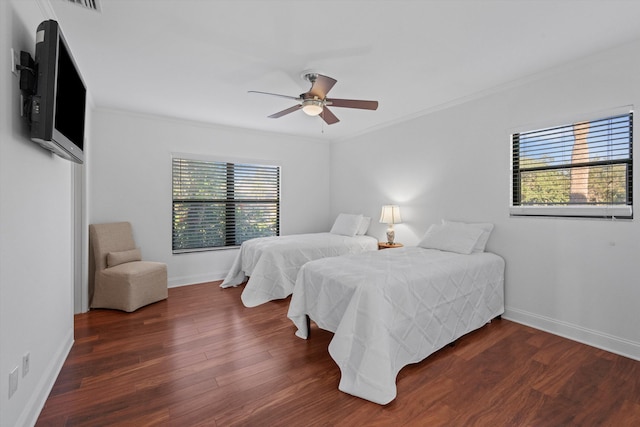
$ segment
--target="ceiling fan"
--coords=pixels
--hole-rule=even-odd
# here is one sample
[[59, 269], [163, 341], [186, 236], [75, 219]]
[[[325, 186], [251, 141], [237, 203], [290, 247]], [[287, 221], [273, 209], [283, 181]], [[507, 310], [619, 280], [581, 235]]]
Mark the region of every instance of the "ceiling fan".
[[256, 91], [249, 91], [249, 93], [255, 93], [276, 96], [299, 101], [299, 104], [268, 116], [270, 118], [278, 118], [301, 109], [307, 114], [311, 116], [315, 116], [320, 115], [323, 120], [329, 125], [339, 122], [339, 120], [331, 111], [327, 106], [372, 110], [376, 110], [378, 106], [378, 102], [374, 101], [328, 98], [325, 96], [337, 82], [334, 78], [311, 72], [302, 73], [302, 78], [311, 83], [311, 89], [307, 92], [303, 93], [297, 97], [272, 93]]

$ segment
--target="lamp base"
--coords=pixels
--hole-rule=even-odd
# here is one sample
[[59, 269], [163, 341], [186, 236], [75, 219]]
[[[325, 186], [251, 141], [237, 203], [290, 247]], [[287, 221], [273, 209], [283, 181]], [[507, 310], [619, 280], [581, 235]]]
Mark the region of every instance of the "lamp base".
[[393, 228], [388, 228], [386, 232], [387, 240], [387, 244], [392, 245], [394, 244], [395, 234], [395, 232]]

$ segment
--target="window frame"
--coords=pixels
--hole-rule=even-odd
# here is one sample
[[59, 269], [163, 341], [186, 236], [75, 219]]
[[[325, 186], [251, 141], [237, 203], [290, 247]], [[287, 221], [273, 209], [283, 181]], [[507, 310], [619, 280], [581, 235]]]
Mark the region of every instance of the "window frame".
[[[242, 244], [236, 240], [237, 232], [235, 220], [237, 211], [235, 206], [249, 203], [262, 204], [270, 204], [275, 203], [274, 213], [275, 223], [272, 228], [275, 228], [275, 233], [267, 235], [280, 236], [281, 185], [282, 175], [282, 168], [280, 164], [270, 161], [234, 158], [223, 159], [215, 157], [202, 156], [184, 153], [171, 153], [171, 197], [172, 207], [171, 220], [172, 224], [171, 231], [172, 254], [177, 254], [232, 249], [238, 248]], [[218, 231], [223, 234], [223, 244], [212, 246], [188, 247], [176, 247], [176, 205], [184, 202], [199, 203], [224, 204], [224, 217], [222, 229]], [[209, 163], [216, 164], [219, 170], [225, 170], [224, 179], [217, 177], [221, 186], [223, 181], [226, 188], [221, 191], [225, 194], [225, 198], [182, 199], [176, 197], [175, 184], [176, 186], [175, 165], [175, 160], [189, 162], [193, 166], [197, 163]], [[277, 193], [276, 198], [234, 199], [236, 181], [233, 180], [233, 173], [230, 180], [230, 171], [236, 171], [236, 165], [240, 169], [254, 168], [262, 170], [270, 169], [276, 173], [276, 180], [270, 179], [268, 185], [274, 185], [268, 189]], [[263, 234], [255, 237], [264, 237]], [[266, 181], [260, 181], [263, 185]]]
[[[538, 217], [577, 218], [594, 219], [598, 218], [621, 219], [633, 219], [633, 108], [628, 106], [621, 109], [600, 113], [587, 120], [567, 120], [568, 124], [552, 126], [527, 126], [532, 130], [521, 131], [515, 131], [510, 134], [510, 198], [509, 213], [511, 217], [534, 216]], [[570, 128], [582, 122], [594, 123], [618, 118], [628, 116], [628, 130], [629, 134], [628, 149], [628, 156], [623, 159], [610, 160], [593, 160], [577, 163], [566, 162], [560, 165], [528, 168], [519, 168], [520, 154], [515, 148], [515, 138], [519, 139], [522, 134], [541, 132], [553, 129]], [[625, 199], [624, 203], [599, 204], [595, 205], [574, 203], [526, 205], [521, 204], [519, 199], [522, 195], [522, 173], [535, 171], [571, 170], [586, 166], [593, 167], [626, 164]]]

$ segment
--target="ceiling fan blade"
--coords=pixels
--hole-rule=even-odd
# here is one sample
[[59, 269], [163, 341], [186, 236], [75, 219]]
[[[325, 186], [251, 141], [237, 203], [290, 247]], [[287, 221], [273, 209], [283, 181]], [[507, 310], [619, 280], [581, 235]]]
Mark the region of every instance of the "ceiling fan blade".
[[317, 74], [311, 88], [308, 93], [313, 96], [316, 96], [320, 99], [325, 99], [326, 95], [337, 82], [338, 81], [334, 79], [320, 74]]
[[267, 117], [272, 118], [278, 118], [298, 110], [302, 108], [302, 105], [299, 104], [279, 112], [273, 114]]
[[378, 109], [378, 101], [355, 100], [343, 99], [333, 99], [326, 98], [327, 104], [333, 107], [341, 107], [361, 109], [374, 110]]
[[284, 95], [273, 93], [257, 91], [248, 91], [248, 93], [253, 93], [262, 94], [280, 97], [290, 99], [297, 100], [301, 100], [301, 98], [292, 96]]
[[329, 125], [334, 124], [340, 121], [326, 106], [323, 109], [322, 113], [320, 115], [325, 122]]

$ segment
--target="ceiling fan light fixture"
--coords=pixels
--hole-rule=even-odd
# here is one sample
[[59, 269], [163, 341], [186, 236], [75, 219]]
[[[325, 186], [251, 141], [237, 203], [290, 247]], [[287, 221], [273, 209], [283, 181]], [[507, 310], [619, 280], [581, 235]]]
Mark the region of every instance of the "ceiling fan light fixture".
[[302, 108], [303, 112], [310, 116], [316, 116], [322, 113], [323, 109], [323, 104], [322, 100], [314, 99], [310, 99], [302, 101]]

